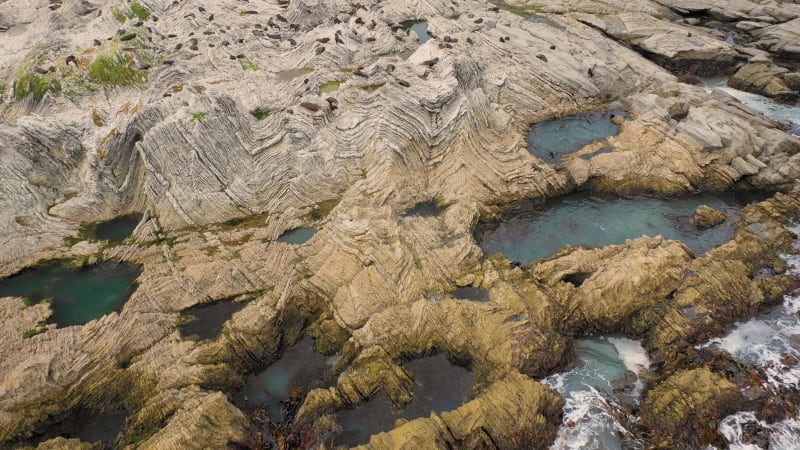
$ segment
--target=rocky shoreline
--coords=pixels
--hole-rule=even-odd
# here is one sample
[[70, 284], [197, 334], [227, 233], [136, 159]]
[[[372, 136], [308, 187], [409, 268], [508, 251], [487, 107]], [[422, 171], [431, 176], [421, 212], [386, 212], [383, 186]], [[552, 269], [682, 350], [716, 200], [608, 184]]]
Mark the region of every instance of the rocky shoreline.
[[[364, 448], [548, 448], [561, 425], [563, 398], [539, 380], [570, 364], [574, 338], [616, 332], [642, 341], [654, 364], [629, 430], [646, 446], [695, 448], [725, 444], [717, 427], [726, 414], [747, 410], [768, 421], [795, 416], [800, 393], [790, 390], [777, 396], [760, 386], [757, 368], [744, 365], [723, 352], [694, 348], [800, 286], [779, 255], [791, 251], [795, 236], [786, 228], [800, 217], [800, 140], [779, 124], [721, 92], [708, 92], [691, 84], [697, 76], [731, 75], [731, 86], [793, 104], [800, 94], [800, 3], [749, 0], [636, 2], [551, 0], [511, 4], [469, 0], [337, 1], [202, 2], [194, 0], [85, 0], [77, 2], [0, 0], [0, 277], [58, 258], [84, 265], [116, 260], [141, 265], [138, 287], [121, 309], [83, 325], [32, 330], [53, 314], [48, 304], [0, 298], [0, 446], [49, 448], [103, 448], [99, 445], [61, 437], [38, 442], [48, 429], [76, 414], [126, 413], [117, 448], [268, 448], [264, 430], [230, 400], [249, 374], [267, 366], [304, 335], [313, 335], [320, 352], [338, 356], [336, 386], [301, 393], [295, 418], [273, 442], [286, 448], [327, 448], [336, 430], [335, 413], [381, 396], [399, 407], [411, 401], [413, 381], [402, 362], [437, 353], [475, 373], [474, 396], [458, 409], [404, 422], [372, 438]], [[525, 266], [482, 251], [473, 234], [479, 223], [497, 218], [515, 201], [552, 199], [576, 191], [669, 197], [685, 193], [742, 190], [777, 192], [772, 198], [742, 208], [733, 239], [698, 256], [681, 242], [647, 236], [600, 248], [566, 247], [551, 257]], [[533, 124], [597, 110], [624, 110], [618, 133], [551, 164], [531, 155], [525, 139]], [[182, 310], [230, 300], [244, 302], [213, 340], [181, 336]], [[83, 238], [82, 226], [132, 213], [143, 215], [131, 238], [118, 244]], [[453, 289], [469, 286], [488, 290], [487, 302], [453, 299]], [[307, 242], [298, 245], [278, 238], [302, 226], [316, 230]], [[432, 38], [423, 44], [402, 23], [423, 19]], [[408, 214], [420, 205], [430, 205], [431, 214]]]

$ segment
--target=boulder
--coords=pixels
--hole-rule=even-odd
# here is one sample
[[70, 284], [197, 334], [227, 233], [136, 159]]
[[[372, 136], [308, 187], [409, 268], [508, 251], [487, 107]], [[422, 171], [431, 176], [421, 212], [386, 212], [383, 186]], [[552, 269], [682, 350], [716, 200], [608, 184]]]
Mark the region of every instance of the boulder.
[[720, 211], [706, 205], [700, 205], [696, 210], [691, 219], [692, 223], [699, 228], [710, 228], [722, 223], [727, 219], [727, 215], [724, 211]]

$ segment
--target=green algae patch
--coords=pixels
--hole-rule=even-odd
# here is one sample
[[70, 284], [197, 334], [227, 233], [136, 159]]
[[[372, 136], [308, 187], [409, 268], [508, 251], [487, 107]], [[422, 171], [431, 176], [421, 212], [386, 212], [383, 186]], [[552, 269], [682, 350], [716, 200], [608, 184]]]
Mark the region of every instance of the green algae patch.
[[95, 82], [111, 87], [120, 87], [141, 84], [146, 81], [146, 73], [138, 70], [133, 67], [135, 61], [130, 56], [117, 53], [116, 55], [108, 56], [99, 56], [87, 67], [89, 79]]
[[333, 81], [322, 84], [320, 87], [320, 91], [325, 94], [334, 92], [338, 90], [343, 83], [343, 81]]
[[112, 15], [117, 21], [121, 23], [125, 23], [127, 19], [127, 18], [117, 6], [113, 6], [111, 10]]
[[506, 11], [524, 18], [528, 18], [537, 16], [543, 12], [541, 7], [534, 5], [521, 5], [517, 6], [508, 4], [502, 1], [493, 1], [497, 6]]
[[148, 9], [137, 0], [132, 0], [130, 10], [131, 8], [131, 15], [135, 16], [141, 20], [148, 20], [151, 15]]
[[265, 119], [270, 116], [272, 112], [268, 110], [255, 110], [250, 113], [255, 119], [260, 121]]
[[51, 75], [39, 75], [35, 73], [25, 73], [15, 80], [13, 92], [14, 97], [18, 102], [30, 96], [37, 102], [41, 101], [47, 92], [57, 92], [61, 91], [61, 83]]

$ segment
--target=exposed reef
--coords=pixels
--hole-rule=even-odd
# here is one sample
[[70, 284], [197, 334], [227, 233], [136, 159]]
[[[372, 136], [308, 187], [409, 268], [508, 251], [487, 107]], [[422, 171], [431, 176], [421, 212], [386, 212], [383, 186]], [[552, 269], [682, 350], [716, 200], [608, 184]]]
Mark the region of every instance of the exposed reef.
[[[800, 139], [731, 96], [692, 85], [698, 75], [732, 76], [730, 85], [790, 103], [797, 100], [800, 4], [750, 0], [629, 2], [618, 0], [508, 2], [416, 0], [362, 2], [290, 0], [259, 2], [173, 0], [0, 0], [0, 278], [58, 259], [82, 268], [119, 263], [142, 266], [130, 299], [86, 323], [55, 327], [49, 303], [18, 297], [0, 297], [0, 447], [99, 448], [104, 444], [79, 441], [76, 429], [51, 437], [84, 411], [127, 415], [113, 447], [130, 449], [257, 448], [271, 442], [289, 448], [326, 448], [341, 429], [338, 413], [381, 398], [400, 410], [414, 400], [415, 382], [407, 362], [438, 353], [475, 377], [470, 400], [454, 409], [396, 421], [390, 430], [373, 435], [363, 449], [482, 448], [513, 449], [549, 448], [562, 425], [564, 398], [540, 380], [570, 365], [576, 337], [613, 332], [641, 341], [653, 362], [638, 405], [631, 408], [630, 434], [644, 446], [667, 448], [718, 445], [723, 440], [716, 427], [727, 414], [746, 409], [772, 421], [796, 415], [797, 392], [770, 397], [757, 381], [757, 368], [734, 364], [722, 353], [695, 349], [800, 285], [781, 258], [797, 237], [786, 227], [800, 219]], [[537, 204], [577, 191], [606, 195], [647, 195], [667, 200], [679, 195], [737, 190], [770, 193], [729, 218], [732, 237], [699, 253], [680, 241], [650, 234], [594, 249], [570, 244], [530, 264], [484, 253], [474, 234], [478, 224], [500, 219], [519, 201]], [[238, 408], [233, 400], [252, 377], [308, 335], [322, 354], [336, 356], [330, 386], [293, 391], [283, 422]], [[606, 114], [611, 129], [549, 159], [530, 151], [526, 138], [536, 125], [587, 114]], [[121, 216], [130, 218], [120, 233], [88, 232]], [[215, 317], [195, 332], [186, 320], [207, 310]], [[710, 226], [720, 218], [703, 209], [697, 223]]]

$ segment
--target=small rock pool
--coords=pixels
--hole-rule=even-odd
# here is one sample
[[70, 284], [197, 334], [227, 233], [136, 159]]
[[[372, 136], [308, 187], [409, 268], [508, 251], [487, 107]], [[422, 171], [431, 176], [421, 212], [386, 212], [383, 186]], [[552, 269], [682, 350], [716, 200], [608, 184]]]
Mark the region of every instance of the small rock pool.
[[398, 419], [412, 420], [421, 417], [427, 417], [433, 412], [439, 413], [456, 409], [471, 399], [474, 380], [473, 374], [465, 368], [450, 363], [445, 356], [440, 354], [415, 360], [405, 364], [405, 368], [413, 374], [415, 386], [412, 401], [400, 410], [395, 409], [389, 400], [382, 397], [376, 397], [355, 408], [338, 412], [336, 419], [342, 430], [334, 437], [334, 446], [344, 446], [351, 447], [367, 443], [373, 434], [391, 430]]
[[49, 320], [60, 326], [81, 325], [120, 308], [137, 287], [135, 281], [141, 272], [141, 266], [132, 264], [107, 261], [88, 267], [74, 268], [60, 262], [54, 262], [35, 268], [28, 269], [0, 281], [0, 297], [13, 296], [24, 297], [33, 302], [50, 299], [53, 315]]
[[246, 302], [231, 301], [218, 302], [211, 304], [202, 304], [187, 309], [182, 312], [182, 319], [179, 326], [180, 334], [185, 337], [195, 336], [199, 339], [216, 339], [221, 333], [225, 322], [231, 318], [234, 314], [242, 309], [246, 306]]
[[[767, 193], [706, 193], [666, 199], [641, 196], [624, 198], [584, 193], [575, 193], [537, 205], [520, 203], [509, 210], [500, 221], [479, 224], [475, 233], [478, 243], [486, 255], [501, 253], [509, 259], [526, 263], [553, 255], [566, 245], [596, 247], [623, 243], [627, 240], [645, 235], [652, 236], [661, 235], [668, 239], [682, 240], [698, 255], [732, 238], [739, 211], [745, 205], [768, 197]], [[728, 217], [721, 225], [701, 230], [690, 222], [697, 207], [704, 204], [725, 212]]]
[[597, 111], [574, 116], [565, 117], [535, 124], [527, 137], [528, 149], [530, 153], [548, 163], [555, 163], [560, 161], [562, 156], [575, 152], [584, 146], [595, 141], [600, 141], [619, 133], [619, 119], [624, 118], [624, 112], [617, 110], [610, 111]]
[[274, 421], [292, 420], [294, 417], [286, 417], [292, 411], [287, 411], [285, 404], [292, 396], [298, 397], [302, 393], [306, 393], [311, 389], [329, 387], [335, 383], [335, 378], [330, 376], [330, 372], [336, 361], [336, 357], [327, 357], [317, 352], [313, 338], [305, 337], [283, 352], [282, 356], [264, 370], [247, 378], [244, 388], [235, 396], [236, 402], [243, 410], [251, 412], [260, 407], [265, 407]]
[[112, 243], [119, 243], [123, 241], [131, 235], [143, 217], [138, 214], [130, 214], [117, 217], [108, 221], [98, 223], [94, 225], [94, 234], [97, 239], [102, 240], [106, 240]]
[[309, 240], [315, 235], [317, 230], [311, 227], [305, 227], [305, 226], [286, 231], [277, 239], [279, 243], [280, 242], [286, 243], [294, 245], [299, 245], [303, 244]]
[[427, 21], [418, 21], [414, 20], [412, 21], [407, 21], [400, 24], [405, 30], [412, 30], [417, 34], [418, 38], [418, 43], [421, 45], [425, 43], [433, 37], [429, 34], [428, 29]]

